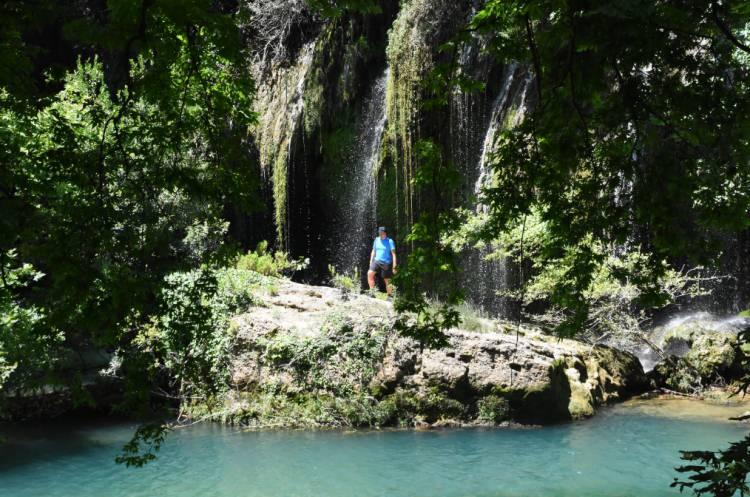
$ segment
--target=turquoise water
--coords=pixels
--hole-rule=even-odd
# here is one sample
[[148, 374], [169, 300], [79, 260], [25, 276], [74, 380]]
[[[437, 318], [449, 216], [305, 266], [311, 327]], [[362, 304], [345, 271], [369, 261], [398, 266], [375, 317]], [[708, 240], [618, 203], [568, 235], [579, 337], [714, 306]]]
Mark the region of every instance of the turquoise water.
[[0, 495], [9, 497], [54, 496], [78, 497], [155, 496], [160, 497], [223, 496], [410, 497], [585, 497], [665, 496], [680, 493], [668, 487], [674, 475], [672, 468], [679, 463], [678, 449], [719, 448], [743, 436], [747, 428], [723, 421], [721, 416], [702, 413], [673, 416], [670, 409], [625, 405], [606, 410], [589, 421], [538, 429], [508, 430], [487, 430], [324, 432], [288, 432], [254, 433], [207, 425], [178, 430], [171, 434], [157, 461], [140, 470], [116, 465], [112, 459], [132, 432], [132, 426], [124, 425], [77, 428], [56, 425], [34, 430], [17, 428], [1, 430], [8, 442], [0, 445]]

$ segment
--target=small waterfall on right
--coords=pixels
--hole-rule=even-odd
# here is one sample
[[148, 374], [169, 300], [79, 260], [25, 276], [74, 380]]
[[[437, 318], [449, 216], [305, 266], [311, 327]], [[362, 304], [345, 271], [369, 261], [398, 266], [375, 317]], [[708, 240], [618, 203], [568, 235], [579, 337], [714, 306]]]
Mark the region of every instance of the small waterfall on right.
[[[493, 103], [477, 166], [476, 181], [473, 186], [474, 208], [478, 214], [487, 213], [487, 207], [480, 202], [481, 194], [483, 189], [492, 183], [491, 159], [499, 134], [503, 131], [519, 124], [523, 118], [528, 106], [528, 92], [532, 82], [532, 75], [527, 69], [513, 62], [504, 69], [502, 84]], [[486, 245], [481, 247], [468, 249], [461, 253], [464, 285], [468, 302], [482, 312], [490, 315], [507, 318], [513, 317], [514, 311], [509, 304], [508, 298], [501, 293], [513, 286], [513, 268], [507, 259], [492, 257], [492, 248]]]
[[333, 244], [332, 262], [338, 273], [348, 273], [358, 269], [364, 275], [372, 241], [376, 234], [376, 175], [380, 151], [380, 147], [386, 119], [385, 106], [385, 98], [388, 68], [373, 83], [364, 105], [357, 131], [357, 138], [353, 148], [349, 152], [349, 163], [339, 181], [341, 196], [339, 224], [336, 228], [337, 238]]

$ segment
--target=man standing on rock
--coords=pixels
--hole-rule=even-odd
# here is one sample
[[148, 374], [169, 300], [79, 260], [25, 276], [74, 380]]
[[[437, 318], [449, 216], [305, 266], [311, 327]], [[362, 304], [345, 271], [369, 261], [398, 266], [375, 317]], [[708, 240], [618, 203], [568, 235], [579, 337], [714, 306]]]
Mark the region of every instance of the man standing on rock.
[[395, 244], [392, 239], [388, 238], [385, 227], [382, 226], [378, 228], [378, 236], [374, 239], [372, 248], [368, 273], [368, 282], [370, 290], [373, 290], [375, 286], [375, 275], [380, 274], [384, 281], [386, 286], [386, 290], [389, 297], [392, 293], [391, 278], [396, 271], [397, 263], [397, 259], [395, 249]]

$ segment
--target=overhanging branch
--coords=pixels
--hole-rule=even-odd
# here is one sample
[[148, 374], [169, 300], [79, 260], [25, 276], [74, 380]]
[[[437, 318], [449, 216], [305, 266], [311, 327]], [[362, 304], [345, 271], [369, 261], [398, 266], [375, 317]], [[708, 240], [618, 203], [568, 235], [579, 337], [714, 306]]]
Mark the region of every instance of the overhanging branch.
[[745, 44], [734, 35], [729, 27], [723, 21], [719, 16], [718, 7], [718, 3], [714, 0], [711, 4], [711, 17], [714, 22], [731, 43], [735, 45], [739, 49], [749, 54], [750, 54], [750, 46]]

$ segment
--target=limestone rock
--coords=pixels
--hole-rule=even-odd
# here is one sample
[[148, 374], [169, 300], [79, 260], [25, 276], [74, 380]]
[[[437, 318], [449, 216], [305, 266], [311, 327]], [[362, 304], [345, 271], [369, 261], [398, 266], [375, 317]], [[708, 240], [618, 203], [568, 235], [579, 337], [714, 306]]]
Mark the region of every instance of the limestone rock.
[[685, 393], [695, 393], [717, 382], [722, 384], [735, 378], [742, 373], [737, 352], [737, 333], [748, 324], [747, 319], [739, 317], [720, 319], [715, 318], [705, 313], [698, 313], [684, 318], [671, 325], [665, 326], [663, 330], [655, 330], [658, 344], [667, 356], [666, 360], [656, 366], [651, 376], [656, 385], [662, 386]]
[[280, 402], [293, 410], [303, 404], [312, 423], [375, 424], [464, 423], [546, 423], [591, 416], [600, 405], [622, 399], [644, 388], [646, 378], [636, 357], [614, 349], [546, 336], [537, 330], [524, 328], [520, 334], [502, 332], [514, 328], [497, 325], [498, 332], [477, 333], [458, 329], [449, 331], [450, 346], [437, 350], [423, 349], [418, 342], [398, 335], [391, 329], [395, 316], [390, 303], [367, 296], [344, 294], [335, 289], [284, 282], [265, 304], [233, 320], [236, 337], [232, 367], [233, 390], [225, 401], [229, 408], [241, 413], [242, 422], [254, 423], [270, 413], [259, 407], [259, 397], [274, 396], [269, 402]]

